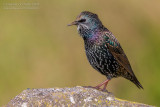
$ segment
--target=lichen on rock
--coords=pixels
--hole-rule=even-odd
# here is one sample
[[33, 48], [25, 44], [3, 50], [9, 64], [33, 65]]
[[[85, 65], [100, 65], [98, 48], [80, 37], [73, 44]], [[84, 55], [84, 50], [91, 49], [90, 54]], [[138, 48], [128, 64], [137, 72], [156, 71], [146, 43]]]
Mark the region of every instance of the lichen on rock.
[[74, 106], [78, 107], [85, 106], [99, 106], [103, 107], [110, 106], [110, 107], [119, 106], [123, 107], [125, 106], [129, 106], [140, 107], [138, 106], [145, 107], [151, 107], [151, 106], [144, 104], [127, 101], [116, 98], [115, 97], [112, 93], [99, 91], [95, 89], [91, 88], [86, 88], [79, 86], [71, 88], [57, 88], [39, 89], [27, 89], [25, 90], [10, 101], [6, 106], [7, 107], [51, 107], [55, 106], [59, 107], [64, 106], [64, 107], [69, 106], [73, 107]]

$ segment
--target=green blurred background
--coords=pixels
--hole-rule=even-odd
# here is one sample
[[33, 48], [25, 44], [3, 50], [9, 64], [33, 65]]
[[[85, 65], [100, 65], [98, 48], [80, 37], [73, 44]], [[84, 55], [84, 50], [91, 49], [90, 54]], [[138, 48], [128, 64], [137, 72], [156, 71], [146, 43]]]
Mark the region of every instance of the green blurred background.
[[[128, 100], [159, 106], [160, 104], [160, 45], [160, 0], [86, 0], [54, 0], [50, 1], [38, 0], [1, 0], [0, 5], [0, 72], [0, 105], [4, 105], [17, 95], [27, 88], [41, 88], [62, 87], [85, 86], [89, 85], [94, 86], [105, 80], [106, 77], [95, 71], [89, 64], [85, 55], [83, 41], [79, 36], [75, 27], [67, 27], [67, 25], [74, 20], [80, 12], [87, 10], [98, 14], [104, 25], [113, 32], [113, 33], [118, 39], [126, 53], [137, 77], [143, 86], [145, 90], [140, 90], [132, 83], [122, 78], [114, 79], [109, 83], [108, 88], [109, 91], [114, 93], [116, 97]], [[32, 6], [38, 9], [5, 9], [12, 5], [7, 3], [29, 3], [38, 3], [37, 6]], [[24, 7], [23, 4], [18, 6]]]

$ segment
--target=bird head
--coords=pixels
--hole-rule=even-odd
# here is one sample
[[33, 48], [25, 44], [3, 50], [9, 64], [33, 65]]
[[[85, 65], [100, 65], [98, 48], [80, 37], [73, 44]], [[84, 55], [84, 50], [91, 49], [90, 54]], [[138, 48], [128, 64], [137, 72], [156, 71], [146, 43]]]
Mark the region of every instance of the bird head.
[[86, 11], [82, 12], [81, 12], [79, 16], [78, 14], [78, 16], [75, 21], [74, 21], [70, 24], [67, 25], [69, 26], [76, 25], [77, 27], [77, 29], [81, 36], [82, 34], [82, 37], [85, 37], [89, 35], [90, 35], [90, 33], [94, 31], [94, 30], [100, 28], [98, 27], [102, 27], [102, 24], [97, 15], [93, 13]]

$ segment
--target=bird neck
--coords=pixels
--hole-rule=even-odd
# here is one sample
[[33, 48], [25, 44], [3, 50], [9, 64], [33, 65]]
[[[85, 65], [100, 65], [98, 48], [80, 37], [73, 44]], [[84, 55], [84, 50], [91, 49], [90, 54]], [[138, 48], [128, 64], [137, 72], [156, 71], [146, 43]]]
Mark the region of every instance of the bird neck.
[[93, 41], [99, 38], [98, 36], [100, 36], [99, 33], [103, 31], [104, 28], [103, 25], [102, 26], [98, 26], [94, 28], [90, 29], [86, 29], [82, 27], [78, 29], [79, 31], [80, 36], [81, 35], [85, 42], [86, 41]]
[[95, 29], [93, 34], [86, 38], [83, 38], [84, 40], [85, 45], [86, 49], [89, 48], [96, 46], [101, 46], [104, 42], [104, 38], [103, 33], [104, 29], [102, 28], [98, 29]]

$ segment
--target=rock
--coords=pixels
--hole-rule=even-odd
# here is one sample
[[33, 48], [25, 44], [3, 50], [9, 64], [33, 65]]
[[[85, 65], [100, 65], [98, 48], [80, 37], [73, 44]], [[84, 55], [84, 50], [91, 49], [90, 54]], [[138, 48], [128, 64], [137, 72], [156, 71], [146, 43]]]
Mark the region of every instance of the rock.
[[116, 106], [127, 107], [125, 106], [144, 107], [152, 107], [152, 106], [144, 104], [128, 101], [122, 100], [114, 97], [114, 96], [112, 93], [99, 91], [95, 89], [91, 88], [86, 88], [79, 86], [71, 88], [57, 88], [39, 89], [28, 89], [24, 90], [21, 94], [18, 95], [9, 102], [5, 107], [53, 107], [51, 106], [61, 107], [72, 106], [70, 107], [77, 106], [75, 107], [88, 106], [99, 106], [104, 107], [108, 106], [112, 107]]

